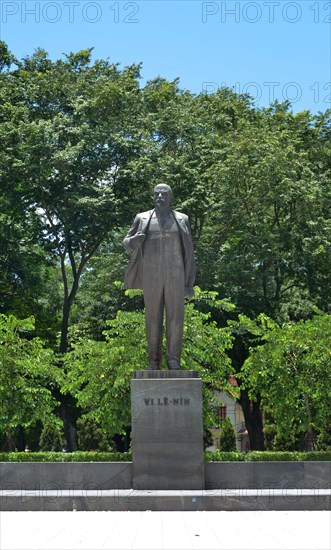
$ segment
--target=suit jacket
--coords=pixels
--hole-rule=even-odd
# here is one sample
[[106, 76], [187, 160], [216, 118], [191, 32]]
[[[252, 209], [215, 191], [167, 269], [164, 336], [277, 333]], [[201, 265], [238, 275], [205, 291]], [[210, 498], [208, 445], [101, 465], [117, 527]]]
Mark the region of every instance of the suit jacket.
[[[150, 210], [136, 215], [133, 224], [123, 241], [123, 245], [128, 252], [132, 253], [126, 272], [123, 286], [127, 289], [144, 289], [143, 276], [143, 267], [142, 263], [143, 255], [143, 244], [133, 251], [130, 246], [130, 238], [138, 232], [147, 234], [150, 221], [155, 210]], [[185, 214], [172, 210], [175, 219], [179, 230], [182, 244], [183, 259], [184, 265], [185, 295], [189, 296], [193, 296], [193, 286], [195, 278], [195, 262], [193, 246], [188, 218]]]

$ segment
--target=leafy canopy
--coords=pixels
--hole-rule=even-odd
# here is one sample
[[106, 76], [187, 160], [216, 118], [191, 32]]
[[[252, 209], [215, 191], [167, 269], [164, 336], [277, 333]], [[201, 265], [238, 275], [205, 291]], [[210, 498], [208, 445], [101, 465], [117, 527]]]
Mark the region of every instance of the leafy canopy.
[[0, 418], [0, 428], [2, 432], [7, 432], [20, 426], [25, 427], [33, 426], [38, 420], [45, 422], [51, 420], [56, 422], [56, 417], [54, 413], [54, 409], [57, 403], [52, 394], [52, 388], [61, 381], [59, 371], [54, 365], [52, 351], [44, 347], [42, 341], [38, 338], [32, 338], [34, 327], [34, 321], [31, 317], [20, 321], [12, 315], [6, 316], [0, 313], [0, 399], [1, 403]]
[[282, 433], [284, 439], [290, 440], [293, 435], [304, 435], [307, 431], [312, 430], [316, 433], [322, 433], [330, 417], [331, 381], [331, 315], [318, 311], [312, 319], [292, 324], [286, 324], [281, 327], [262, 316], [255, 322], [242, 318], [242, 323], [246, 325], [249, 331], [255, 333], [262, 344], [251, 348], [250, 355], [244, 364], [240, 377], [248, 389], [252, 400], [256, 397], [258, 391], [262, 397], [261, 406], [266, 411], [272, 413], [278, 432]]

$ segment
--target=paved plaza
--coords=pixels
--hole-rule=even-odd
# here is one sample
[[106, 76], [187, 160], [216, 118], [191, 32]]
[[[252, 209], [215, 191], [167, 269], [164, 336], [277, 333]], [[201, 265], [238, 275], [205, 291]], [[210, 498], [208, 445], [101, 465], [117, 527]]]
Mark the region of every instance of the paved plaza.
[[184, 550], [189, 549], [214, 550], [285, 550], [331, 550], [331, 513], [327, 511], [296, 511], [230, 512], [226, 511], [210, 512], [146, 512], [0, 512], [0, 550], [99, 550], [103, 549], [126, 550], [130, 549], [139, 550]]

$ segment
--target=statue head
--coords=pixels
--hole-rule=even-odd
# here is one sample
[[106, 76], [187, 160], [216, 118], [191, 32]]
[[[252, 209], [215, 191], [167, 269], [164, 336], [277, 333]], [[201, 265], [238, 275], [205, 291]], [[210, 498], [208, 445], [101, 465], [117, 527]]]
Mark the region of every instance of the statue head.
[[154, 189], [154, 203], [156, 208], [162, 210], [169, 208], [172, 200], [173, 196], [172, 190], [170, 186], [166, 184], [158, 184]]

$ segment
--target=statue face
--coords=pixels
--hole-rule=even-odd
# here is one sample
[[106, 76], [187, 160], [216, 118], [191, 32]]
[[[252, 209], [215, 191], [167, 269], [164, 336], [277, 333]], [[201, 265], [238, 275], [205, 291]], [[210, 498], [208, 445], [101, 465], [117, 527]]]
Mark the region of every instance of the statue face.
[[154, 203], [156, 208], [163, 209], [169, 208], [171, 203], [172, 197], [172, 191], [170, 187], [168, 185], [164, 184], [158, 184], [154, 189]]

